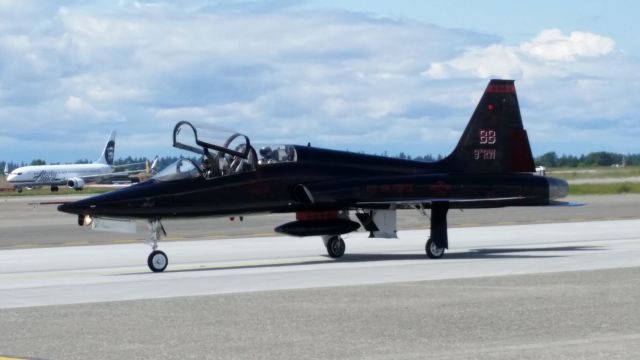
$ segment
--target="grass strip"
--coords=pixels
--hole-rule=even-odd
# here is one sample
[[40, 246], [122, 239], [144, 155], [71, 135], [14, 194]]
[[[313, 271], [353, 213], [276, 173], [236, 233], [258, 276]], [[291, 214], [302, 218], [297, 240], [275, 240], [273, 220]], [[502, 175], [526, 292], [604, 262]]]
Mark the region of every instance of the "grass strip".
[[12, 190], [0, 192], [0, 197], [4, 197], [6, 196], [10, 197], [19, 196], [31, 196], [54, 195], [71, 195], [94, 194], [98, 194], [107, 192], [116, 189], [107, 187], [104, 188], [96, 187], [85, 188], [81, 191], [77, 191], [64, 187], [60, 187], [58, 192], [51, 192], [49, 187], [44, 187], [39, 189], [25, 189], [20, 193]]
[[623, 182], [623, 183], [588, 184], [569, 184], [569, 195], [594, 195], [615, 194], [636, 193], [640, 193], [640, 183]]

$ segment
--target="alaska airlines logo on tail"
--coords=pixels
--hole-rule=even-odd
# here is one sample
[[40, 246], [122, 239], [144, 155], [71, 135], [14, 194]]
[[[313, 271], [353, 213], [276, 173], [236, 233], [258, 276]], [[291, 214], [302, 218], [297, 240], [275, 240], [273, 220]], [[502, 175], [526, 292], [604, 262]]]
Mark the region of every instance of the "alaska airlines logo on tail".
[[106, 146], [104, 155], [107, 163], [109, 165], [113, 164], [114, 158], [115, 141], [114, 140], [110, 140]]

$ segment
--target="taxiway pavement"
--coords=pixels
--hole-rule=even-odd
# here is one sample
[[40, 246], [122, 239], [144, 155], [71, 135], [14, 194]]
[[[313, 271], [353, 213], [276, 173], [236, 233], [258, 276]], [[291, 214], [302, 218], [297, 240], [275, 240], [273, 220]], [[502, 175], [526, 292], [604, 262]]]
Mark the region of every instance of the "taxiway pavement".
[[[140, 243], [146, 238], [146, 226], [143, 221], [138, 221], [138, 234], [122, 234], [92, 231], [89, 227], [79, 227], [74, 216], [58, 212], [55, 205], [36, 205], [42, 202], [66, 201], [81, 198], [83, 195], [74, 197], [62, 196], [22, 197], [0, 197], [0, 249], [12, 249], [42, 247], [105, 244]], [[491, 225], [504, 225], [609, 220], [640, 219], [640, 193], [608, 196], [580, 196], [567, 199], [572, 202], [588, 204], [581, 207], [513, 207], [493, 209], [451, 210], [448, 215], [449, 227], [473, 227]], [[294, 214], [273, 214], [247, 217], [241, 223], [237, 217], [232, 222], [227, 218], [214, 218], [163, 220], [169, 240], [211, 239], [237, 237], [274, 236], [273, 228], [294, 219]], [[414, 210], [400, 210], [398, 214], [398, 229], [428, 229], [429, 220]]]
[[400, 231], [400, 239], [368, 239], [362, 232], [347, 237], [347, 254], [338, 261], [325, 257], [320, 238], [255, 237], [251, 238], [164, 242], [161, 248], [169, 254], [170, 266], [164, 274], [149, 273], [145, 263], [148, 248], [141, 244], [131, 244], [7, 250], [0, 251], [0, 348], [6, 354], [44, 358], [274, 358], [424, 358], [431, 354], [434, 358], [632, 358], [640, 349], [640, 220], [609, 221], [455, 228], [450, 230], [451, 251], [441, 260], [427, 260], [423, 253], [427, 230]]

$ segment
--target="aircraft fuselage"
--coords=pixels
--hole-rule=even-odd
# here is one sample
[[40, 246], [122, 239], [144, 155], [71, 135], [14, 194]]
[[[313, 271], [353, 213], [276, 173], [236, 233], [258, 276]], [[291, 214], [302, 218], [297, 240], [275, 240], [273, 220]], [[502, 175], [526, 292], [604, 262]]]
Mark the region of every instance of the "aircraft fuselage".
[[411, 199], [425, 199], [415, 201], [416, 205], [424, 203], [424, 208], [429, 208], [432, 201], [449, 201], [451, 208], [465, 208], [546, 205], [552, 200], [566, 195], [567, 189], [566, 181], [524, 173], [502, 174], [466, 174], [448, 173], [428, 163], [304, 147], [295, 147], [303, 160], [296, 162], [261, 165], [256, 170], [207, 179], [202, 176], [165, 182], [152, 179], [130, 187], [61, 206], [60, 210], [81, 215], [130, 218], [152, 218], [218, 216], [358, 208], [388, 208], [396, 202], [400, 204]]

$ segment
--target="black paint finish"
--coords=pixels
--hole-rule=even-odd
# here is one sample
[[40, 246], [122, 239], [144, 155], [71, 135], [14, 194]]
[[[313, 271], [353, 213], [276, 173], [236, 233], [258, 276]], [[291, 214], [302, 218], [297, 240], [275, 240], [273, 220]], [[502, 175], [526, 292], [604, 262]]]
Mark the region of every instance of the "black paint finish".
[[59, 206], [59, 210], [68, 213], [93, 216], [154, 219], [173, 217], [225, 216], [264, 213], [401, 207], [419, 207], [430, 208], [433, 204], [446, 203], [448, 208], [487, 208], [509, 206], [533, 206], [548, 205], [552, 200], [568, 195], [568, 186], [565, 181], [533, 174], [534, 166], [528, 139], [521, 120], [513, 80], [491, 80], [458, 144], [450, 156], [438, 162], [426, 163], [295, 145], [296, 161], [259, 165], [250, 170], [229, 175], [210, 178], [201, 177], [166, 181], [150, 180], [119, 190]]

